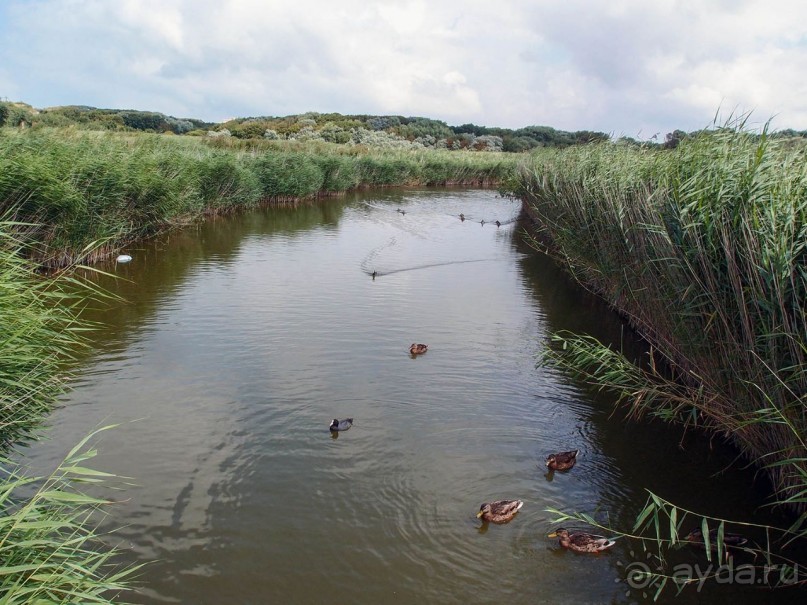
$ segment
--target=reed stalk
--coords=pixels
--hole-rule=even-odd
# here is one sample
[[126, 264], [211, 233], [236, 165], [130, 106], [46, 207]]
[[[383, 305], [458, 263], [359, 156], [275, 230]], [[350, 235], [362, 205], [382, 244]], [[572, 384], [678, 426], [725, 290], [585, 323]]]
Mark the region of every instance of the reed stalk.
[[113, 502], [88, 494], [89, 488], [109, 484], [113, 475], [88, 468], [85, 462], [95, 456], [96, 450], [87, 443], [106, 427], [92, 433], [71, 450], [61, 464], [47, 477], [34, 477], [23, 475], [18, 465], [0, 459], [1, 474], [0, 485], [0, 604], [5, 605], [96, 603], [100, 604], [123, 603], [118, 599], [123, 592], [131, 590], [130, 582], [140, 567], [118, 565], [115, 560], [116, 549], [106, 544], [96, 528], [104, 509]]

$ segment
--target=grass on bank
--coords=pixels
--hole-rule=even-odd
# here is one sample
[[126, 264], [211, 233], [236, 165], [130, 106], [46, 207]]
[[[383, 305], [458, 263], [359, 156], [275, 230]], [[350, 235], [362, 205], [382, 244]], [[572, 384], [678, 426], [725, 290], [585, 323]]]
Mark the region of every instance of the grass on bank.
[[0, 220], [0, 447], [33, 437], [56, 397], [64, 391], [64, 378], [59, 368], [81, 342], [82, 327], [75, 322], [74, 308], [78, 301], [66, 286], [73, 282], [67, 274], [53, 279], [44, 279], [36, 274], [36, 267], [24, 258], [28, 250], [23, 242], [32, 226]]
[[56, 399], [65, 389], [64, 365], [72, 350], [81, 345], [84, 326], [75, 320], [75, 294], [68, 294], [67, 284], [72, 279], [66, 274], [47, 279], [37, 274], [35, 266], [25, 258], [25, 240], [32, 226], [5, 221], [0, 223], [0, 605], [43, 603], [111, 603], [126, 586], [135, 569], [115, 565], [115, 548], [109, 548], [96, 532], [100, 512], [109, 502], [84, 493], [86, 487], [108, 484], [112, 476], [87, 468], [85, 464], [96, 452], [86, 444], [95, 433], [76, 446], [54, 472], [46, 477], [31, 477], [7, 457], [14, 443], [27, 441], [39, 435], [42, 424]]
[[3, 128], [0, 132], [0, 212], [13, 208], [16, 220], [41, 225], [30, 237], [39, 244], [36, 261], [49, 266], [61, 266], [79, 260], [95, 260], [83, 251], [90, 242], [103, 241], [107, 244], [94, 250], [95, 257], [106, 255], [122, 246], [175, 225], [185, 224], [206, 214], [249, 208], [280, 201], [292, 201], [342, 193], [360, 187], [448, 185], [497, 185], [515, 170], [516, 158], [508, 154], [436, 151], [374, 150], [358, 147], [346, 148], [331, 144], [186, 138], [141, 134], [121, 134], [48, 129], [21, 131]]
[[684, 141], [676, 150], [662, 151], [609, 144], [537, 154], [522, 167], [510, 190], [524, 200], [539, 229], [534, 243], [557, 257], [583, 286], [598, 293], [623, 314], [651, 346], [651, 355], [640, 367], [587, 335], [556, 334], [544, 361], [559, 365], [597, 388], [611, 389], [636, 416], [649, 414], [690, 427], [699, 427], [731, 441], [769, 475], [775, 491], [773, 501], [795, 511], [794, 526], [779, 533], [782, 540], [807, 536], [807, 314], [807, 148], [744, 131], [741, 123], [735, 128], [721, 128]]

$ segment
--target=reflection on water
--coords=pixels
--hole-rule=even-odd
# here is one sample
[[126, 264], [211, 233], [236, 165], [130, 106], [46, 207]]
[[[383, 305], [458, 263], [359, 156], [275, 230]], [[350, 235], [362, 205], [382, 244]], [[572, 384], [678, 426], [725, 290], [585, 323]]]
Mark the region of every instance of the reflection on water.
[[[360, 603], [465, 602], [627, 602], [637, 598], [620, 582], [632, 545], [619, 544], [607, 555], [587, 558], [563, 551], [545, 535], [554, 528], [547, 507], [582, 511], [627, 527], [644, 502], [646, 487], [690, 507], [749, 519], [760, 502], [750, 475], [730, 466], [731, 455], [689, 437], [683, 450], [674, 431], [622, 422], [609, 401], [595, 397], [564, 376], [534, 364], [551, 331], [567, 329], [592, 333], [639, 356], [623, 326], [600, 302], [569, 284], [552, 264], [522, 243], [519, 204], [487, 191], [386, 191], [292, 208], [282, 208], [217, 219], [130, 251], [135, 261], [112, 268], [123, 279], [101, 282], [126, 300], [86, 314], [104, 323], [72, 393], [53, 416], [51, 439], [31, 449], [33, 465], [50, 465], [95, 425], [124, 422], [100, 442], [102, 468], [136, 481], [109, 521], [131, 561], [156, 561], [143, 572], [144, 591], [130, 599], [139, 603], [316, 603], [339, 600]], [[526, 502], [516, 519], [504, 526], [481, 527], [475, 516], [481, 501], [516, 497]], [[569, 473], [547, 474], [543, 459], [549, 452], [580, 448], [579, 464]], [[679, 603], [759, 596], [707, 591], [663, 598]], [[354, 417], [354, 427], [338, 436], [327, 429], [332, 418]], [[429, 343], [429, 353], [412, 358], [408, 351], [411, 342]]]

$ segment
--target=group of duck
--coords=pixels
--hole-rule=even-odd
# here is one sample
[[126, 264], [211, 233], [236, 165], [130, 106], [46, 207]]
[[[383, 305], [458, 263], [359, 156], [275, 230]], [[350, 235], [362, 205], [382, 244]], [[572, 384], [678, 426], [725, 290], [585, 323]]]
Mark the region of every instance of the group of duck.
[[[458, 215], [460, 216], [459, 217], [463, 223], [466, 219], [465, 215], [462, 213]], [[497, 227], [500, 227], [502, 223], [498, 220], [494, 221]], [[480, 220], [480, 224], [484, 226], [484, 225], [486, 221], [484, 219]]]
[[[561, 527], [548, 534], [548, 538], [557, 538], [561, 547], [580, 553], [598, 553], [606, 550], [616, 544], [615, 540], [600, 535], [579, 531], [570, 531]], [[482, 503], [476, 516], [484, 523], [504, 524], [510, 522], [523, 506], [524, 501], [503, 499], [495, 501]], [[550, 472], [557, 471], [566, 472], [575, 466], [579, 450], [572, 450], [547, 455], [545, 463]], [[747, 543], [747, 539], [741, 535], [725, 533], [723, 537], [724, 546], [740, 547]], [[353, 418], [338, 419], [334, 418], [329, 427], [330, 431], [335, 432], [347, 430], [353, 425]], [[685, 537], [684, 541], [703, 547], [706, 543], [701, 529], [696, 528]], [[412, 343], [409, 350], [413, 357], [427, 352], [428, 345], [420, 343]], [[718, 529], [711, 529], [709, 533], [709, 543], [713, 549], [718, 538]]]
[[[549, 538], [558, 538], [559, 544], [564, 548], [581, 553], [599, 553], [611, 547], [616, 543], [614, 539], [610, 539], [603, 536], [580, 531], [570, 531], [561, 527], [549, 534]], [[522, 500], [499, 500], [482, 504], [476, 516], [485, 522], [504, 523], [511, 521], [524, 504]], [[579, 450], [550, 454], [546, 459], [546, 467], [551, 471], [568, 471], [575, 465]], [[730, 533], [723, 533], [722, 540], [724, 547], [731, 548], [738, 548], [743, 546], [749, 541], [743, 535]], [[703, 531], [699, 528], [695, 528], [685, 537], [683, 541], [700, 548], [706, 547]], [[714, 528], [708, 531], [709, 538], [708, 542], [710, 550], [716, 550], [718, 541], [720, 537], [718, 529]]]
[[[604, 551], [614, 545], [615, 541], [599, 535], [578, 531], [573, 532], [561, 527], [549, 534], [549, 538], [558, 538], [559, 543], [562, 547], [576, 552], [587, 553], [596, 553]], [[487, 502], [482, 504], [476, 516], [484, 522], [500, 523], [506, 523], [512, 520], [523, 505], [523, 500], [499, 500], [492, 502]], [[550, 454], [546, 459], [546, 467], [551, 471], [569, 471], [575, 464], [580, 450], [573, 450]]]

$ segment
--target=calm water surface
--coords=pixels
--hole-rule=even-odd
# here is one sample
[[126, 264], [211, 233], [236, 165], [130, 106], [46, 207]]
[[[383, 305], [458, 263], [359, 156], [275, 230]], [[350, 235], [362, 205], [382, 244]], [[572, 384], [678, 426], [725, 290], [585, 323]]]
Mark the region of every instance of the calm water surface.
[[[563, 550], [545, 535], [554, 528], [548, 507], [585, 512], [630, 527], [650, 488], [686, 506], [749, 520], [760, 503], [751, 475], [730, 465], [733, 455], [686, 436], [686, 451], [679, 447], [680, 434], [665, 428], [625, 423], [607, 400], [596, 398], [567, 377], [535, 364], [550, 332], [560, 329], [582, 330], [628, 348], [622, 325], [604, 306], [568, 283], [549, 262], [523, 244], [519, 203], [486, 191], [394, 191], [217, 219], [131, 251], [133, 263], [110, 268], [125, 280], [101, 282], [126, 300], [86, 314], [107, 326], [96, 334], [80, 378], [53, 417], [48, 441], [29, 448], [28, 457], [34, 467], [51, 466], [95, 425], [124, 423], [101, 438], [96, 466], [134, 481], [107, 521], [131, 562], [154, 561], [141, 575], [145, 589], [129, 598], [136, 603], [589, 603], [642, 601], [641, 591], [630, 591], [622, 579], [634, 545], [621, 543], [605, 556], [580, 556]], [[525, 507], [509, 525], [482, 527], [474, 516], [481, 502], [501, 498], [523, 498]], [[771, 594], [733, 589], [663, 596], [661, 602], [770, 602]], [[548, 452], [579, 447], [582, 459], [571, 472], [546, 475], [543, 461]], [[326, 429], [332, 418], [353, 417], [356, 425], [336, 437]], [[412, 341], [430, 344], [428, 354], [412, 359], [407, 352]]]

